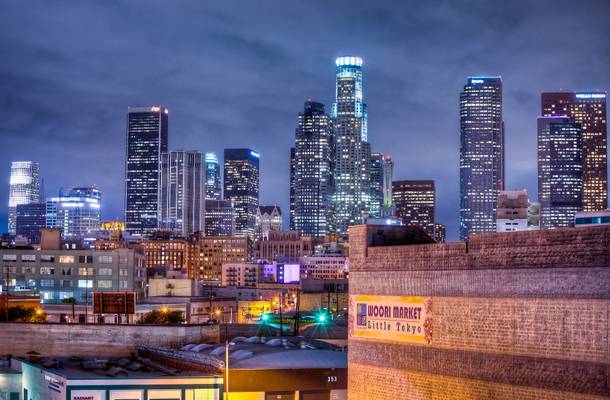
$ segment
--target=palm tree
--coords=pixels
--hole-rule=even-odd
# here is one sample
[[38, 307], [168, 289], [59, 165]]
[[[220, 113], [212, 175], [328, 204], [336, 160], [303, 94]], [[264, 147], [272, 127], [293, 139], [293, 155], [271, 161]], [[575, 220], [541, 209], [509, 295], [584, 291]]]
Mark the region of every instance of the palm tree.
[[68, 297], [70, 298], [66, 298], [62, 299], [62, 303], [67, 304], [71, 304], [72, 306], [72, 323], [76, 322], [75, 321], [75, 309], [76, 299], [73, 297]]

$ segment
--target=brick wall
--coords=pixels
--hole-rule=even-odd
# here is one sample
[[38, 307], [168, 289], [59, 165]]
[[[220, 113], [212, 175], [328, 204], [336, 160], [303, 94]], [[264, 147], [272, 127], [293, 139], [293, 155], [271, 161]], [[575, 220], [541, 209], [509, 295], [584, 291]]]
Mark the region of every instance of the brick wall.
[[27, 352], [34, 350], [45, 356], [123, 356], [135, 351], [135, 346], [139, 344], [152, 346], [175, 347], [190, 343], [215, 342], [219, 341], [219, 330], [218, 325], [187, 325], [165, 326], [141, 325], [103, 325], [91, 324], [87, 325], [42, 323], [38, 324], [16, 323], [0, 323], [0, 355], [11, 354], [15, 356], [25, 356]]
[[[610, 395], [610, 349], [608, 340], [610, 321], [610, 226], [480, 235], [464, 243], [413, 245], [394, 245], [401, 240], [401, 227], [354, 226], [350, 228], [350, 295], [425, 296], [431, 300], [432, 340], [426, 345], [349, 336], [349, 399], [472, 399], [477, 398], [520, 399], [524, 398], [591, 399]], [[390, 246], [373, 246], [373, 235], [390, 237]]]

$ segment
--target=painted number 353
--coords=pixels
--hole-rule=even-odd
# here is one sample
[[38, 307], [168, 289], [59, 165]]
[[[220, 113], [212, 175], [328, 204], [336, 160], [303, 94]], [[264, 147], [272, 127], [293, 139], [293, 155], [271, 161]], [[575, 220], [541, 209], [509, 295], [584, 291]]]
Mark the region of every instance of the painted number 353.
[[327, 382], [330, 383], [338, 382], [337, 381], [337, 377], [335, 376], [328, 376], [327, 378]]

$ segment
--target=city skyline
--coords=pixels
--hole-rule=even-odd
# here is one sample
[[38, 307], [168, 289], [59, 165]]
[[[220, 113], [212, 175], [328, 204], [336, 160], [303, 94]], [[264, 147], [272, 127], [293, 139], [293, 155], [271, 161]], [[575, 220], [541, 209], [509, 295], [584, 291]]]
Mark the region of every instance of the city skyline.
[[[186, 17], [176, 39], [162, 41], [158, 52], [151, 53], [142, 60], [158, 62], [146, 70], [135, 60], [122, 69], [109, 57], [100, 60], [101, 52], [79, 62], [66, 52], [74, 49], [74, 56], [85, 54], [89, 45], [100, 47], [116, 57], [126, 53], [124, 46], [111, 44], [121, 34], [143, 47], [138, 55], [155, 47], [141, 34], [158, 35], [139, 24], [133, 30], [118, 20], [124, 31], [112, 32], [110, 28], [124, 9], [114, 8], [103, 9], [89, 42], [62, 43], [73, 33], [86, 30], [83, 21], [68, 19], [64, 28], [45, 36], [44, 26], [55, 22], [62, 9], [45, 17], [45, 7], [25, 23], [25, 12], [8, 6], [0, 46], [8, 56], [1, 68], [4, 106], [0, 112], [5, 125], [1, 129], [7, 143], [0, 152], [4, 185], [0, 185], [0, 198], [8, 199], [8, 178], [10, 161], [37, 160], [49, 193], [75, 185], [96, 185], [104, 194], [103, 219], [121, 218], [123, 211], [125, 112], [128, 106], [164, 104], [170, 111], [169, 149], [186, 148], [222, 154], [224, 148], [241, 147], [256, 148], [261, 154], [261, 204], [277, 204], [288, 211], [289, 171], [288, 151], [293, 140], [294, 117], [307, 97], [331, 105], [333, 100], [334, 58], [351, 53], [364, 59], [366, 101], [370, 109], [368, 136], [373, 149], [392, 156], [395, 162], [394, 179], [434, 179], [437, 187], [437, 221], [447, 225], [448, 240], [456, 240], [459, 217], [459, 93], [465, 77], [480, 74], [502, 75], [504, 88], [504, 119], [506, 123], [506, 189], [527, 188], [533, 200], [537, 198], [536, 117], [540, 115], [539, 94], [546, 91], [582, 91], [609, 90], [608, 57], [591, 58], [591, 54], [608, 54], [608, 44], [603, 39], [609, 30], [603, 22], [604, 4], [582, 10], [561, 3], [546, 8], [542, 2], [532, 6], [502, 5], [496, 15], [484, 4], [468, 10], [468, 14], [448, 4], [440, 9], [415, 8], [436, 25], [466, 15], [469, 22], [491, 19], [477, 27], [458, 27], [453, 23], [418, 39], [433, 47], [449, 40], [441, 56], [403, 34], [414, 29], [432, 29], [409, 17], [400, 3], [382, 8], [358, 5], [341, 16], [337, 6], [320, 7], [329, 14], [324, 19], [341, 27], [341, 33], [327, 44], [304, 43], [314, 55], [307, 59], [291, 48], [302, 37], [300, 31], [277, 39], [273, 33], [299, 20], [291, 11], [277, 9], [259, 23], [276, 22], [248, 39], [248, 26], [225, 10], [209, 10], [211, 20], [227, 19], [227, 28], [212, 24], [225, 49], [218, 49], [206, 40], [214, 35]], [[561, 55], [547, 39], [571, 26], [575, 30], [572, 38], [562, 43]], [[205, 83], [189, 86], [196, 75], [181, 75], [190, 63], [196, 63]], [[230, 80], [238, 73], [241, 84], [227, 87], [223, 95], [213, 94], [217, 76], [221, 86]], [[165, 62], [161, 52], [176, 46], [177, 61]], [[204, 38], [199, 51], [188, 38], [188, 28], [194, 29], [197, 38]], [[371, 21], [361, 27], [347, 28], [343, 25], [352, 18], [364, 22], [366, 16]], [[220, 70], [242, 58], [251, 69], [231, 65], [226, 73]], [[482, 32], [490, 32], [490, 39], [468, 42]], [[321, 26], [315, 36], [328, 37], [329, 26]], [[98, 8], [81, 5], [78, 10], [86, 15]], [[580, 37], [576, 27], [586, 22], [589, 29]], [[157, 88], [145, 83], [153, 76], [161, 80]], [[14, 39], [24, 26], [31, 27], [21, 40]], [[145, 17], [149, 23], [163, 17], [153, 12]], [[6, 227], [6, 208], [1, 208], [0, 223]], [[97, 113], [73, 113], [74, 109], [95, 109]], [[214, 62], [200, 55], [210, 51]], [[522, 38], [529, 37], [533, 43], [524, 46]], [[457, 39], [459, 50], [448, 49]], [[477, 54], [480, 49], [488, 49], [484, 57]], [[269, 10], [263, 4], [261, 13]]]

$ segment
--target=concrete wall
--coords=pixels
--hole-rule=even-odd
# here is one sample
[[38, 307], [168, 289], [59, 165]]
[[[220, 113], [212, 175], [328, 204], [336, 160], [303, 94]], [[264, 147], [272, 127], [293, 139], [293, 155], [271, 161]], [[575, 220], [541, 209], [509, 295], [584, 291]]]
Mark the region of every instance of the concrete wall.
[[34, 350], [45, 356], [117, 356], [128, 355], [135, 350], [136, 344], [155, 346], [174, 347], [189, 343], [210, 342], [217, 342], [219, 338], [219, 330], [218, 325], [187, 325], [165, 326], [141, 325], [103, 325], [55, 324], [51, 323], [37, 324], [13, 323], [0, 323], [0, 353], [16, 356], [25, 356], [27, 352]]
[[610, 392], [610, 226], [479, 235], [464, 243], [413, 245], [370, 246], [374, 242], [384, 244], [379, 238], [387, 234], [389, 243], [396, 244], [401, 240], [401, 227], [350, 227], [350, 295], [423, 296], [430, 303], [430, 343], [418, 344], [394, 339], [385, 341], [356, 337], [350, 329], [349, 346], [349, 398], [353, 400], [366, 399], [594, 399], [609, 398]]

